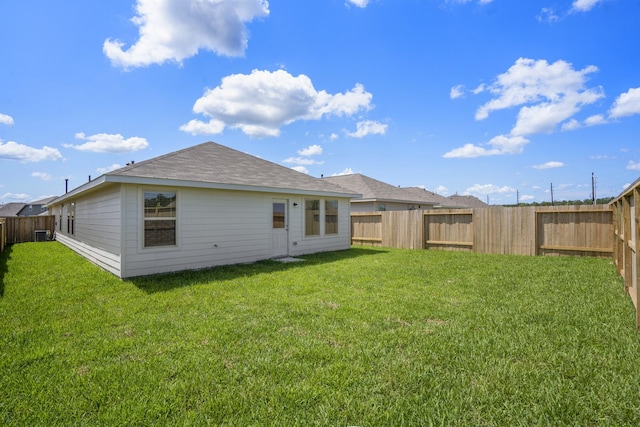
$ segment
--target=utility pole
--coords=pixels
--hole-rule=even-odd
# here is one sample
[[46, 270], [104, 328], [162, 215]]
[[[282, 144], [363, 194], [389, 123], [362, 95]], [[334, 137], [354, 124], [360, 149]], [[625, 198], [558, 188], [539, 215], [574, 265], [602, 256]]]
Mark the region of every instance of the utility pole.
[[516, 194], [517, 202], [516, 206], [519, 206], [519, 190], [516, 190]]
[[551, 182], [550, 187], [551, 199], [551, 203], [552, 207], [554, 204], [553, 189], [553, 185]]
[[595, 176], [593, 172], [592, 173], [592, 199], [593, 205], [596, 205], [596, 201], [595, 186]]

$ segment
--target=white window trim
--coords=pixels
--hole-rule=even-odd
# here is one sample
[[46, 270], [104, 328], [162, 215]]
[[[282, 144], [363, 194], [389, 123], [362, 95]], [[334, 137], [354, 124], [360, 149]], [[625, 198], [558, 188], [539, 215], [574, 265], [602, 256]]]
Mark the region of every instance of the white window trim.
[[[303, 199], [303, 239], [331, 238], [336, 237], [341, 235], [340, 226], [341, 216], [340, 199], [334, 198], [307, 197]], [[307, 219], [306, 210], [306, 202], [309, 200], [319, 200], [319, 234], [309, 235], [306, 234], [306, 223]], [[336, 233], [326, 234], [326, 201], [338, 201], [338, 220], [337, 231]]]
[[[180, 249], [180, 216], [181, 206], [180, 199], [181, 199], [179, 190], [175, 188], [159, 187], [151, 187], [147, 188], [140, 188], [138, 192], [138, 209], [139, 207], [138, 223], [139, 230], [138, 245], [140, 250], [148, 253], [155, 252], [160, 252], [175, 251], [176, 249]], [[170, 192], [176, 194], [176, 216], [174, 218], [176, 223], [175, 236], [175, 245], [157, 246], [150, 246], [148, 247], [144, 245], [145, 235], [145, 227], [144, 204], [145, 200], [144, 196], [146, 192]]]

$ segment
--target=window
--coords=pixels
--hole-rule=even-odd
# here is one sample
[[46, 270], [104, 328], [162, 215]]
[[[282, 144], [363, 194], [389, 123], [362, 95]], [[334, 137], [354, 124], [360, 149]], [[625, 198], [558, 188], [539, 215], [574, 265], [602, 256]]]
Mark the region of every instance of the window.
[[285, 228], [285, 210], [286, 206], [285, 203], [277, 202], [273, 202], [273, 229], [281, 229]]
[[144, 192], [144, 247], [172, 246], [176, 244], [176, 192]]
[[74, 234], [75, 211], [75, 203], [71, 202], [68, 207], [67, 214], [67, 232], [70, 234]]
[[386, 204], [382, 204], [382, 203], [378, 205], [378, 211], [386, 211]]
[[320, 236], [320, 200], [305, 200], [305, 236]]
[[305, 222], [304, 226], [305, 230], [305, 236], [322, 236], [338, 234], [339, 225], [338, 207], [339, 205], [338, 200], [309, 199], [305, 201], [305, 209], [304, 216]]
[[338, 200], [325, 200], [325, 234], [338, 234]]

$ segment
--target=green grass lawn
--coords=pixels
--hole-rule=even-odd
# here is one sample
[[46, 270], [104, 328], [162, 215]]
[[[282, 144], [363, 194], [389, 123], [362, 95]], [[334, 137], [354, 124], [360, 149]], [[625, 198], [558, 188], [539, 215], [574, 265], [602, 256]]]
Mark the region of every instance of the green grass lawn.
[[305, 262], [285, 264], [271, 261], [122, 281], [94, 266], [57, 242], [13, 244], [0, 258], [0, 425], [79, 425], [382, 426], [463, 425], [467, 426], [568, 425], [640, 425], [640, 334], [636, 331], [634, 309], [609, 259], [501, 256], [431, 251], [357, 248], [347, 251], [304, 256]]

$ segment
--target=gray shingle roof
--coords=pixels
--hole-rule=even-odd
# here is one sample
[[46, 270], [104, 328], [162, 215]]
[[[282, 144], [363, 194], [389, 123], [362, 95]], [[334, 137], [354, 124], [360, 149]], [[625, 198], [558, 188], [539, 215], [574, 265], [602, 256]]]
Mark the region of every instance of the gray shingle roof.
[[458, 204], [462, 207], [473, 208], [485, 208], [489, 206], [489, 205], [485, 203], [476, 197], [468, 195], [453, 195], [448, 197], [448, 199]]
[[[263, 191], [272, 189], [281, 192], [290, 191], [308, 193], [328, 193], [354, 197], [353, 192], [323, 180], [213, 142], [207, 142], [147, 160], [133, 163], [97, 178], [95, 182], [137, 182], [141, 179], [148, 181], [160, 182], [169, 186], [173, 180], [178, 185], [186, 185], [200, 183], [204, 186], [226, 188], [246, 189], [250, 187]], [[88, 183], [71, 192], [75, 194], [98, 184]]]
[[394, 186], [361, 174], [350, 174], [324, 178], [325, 181], [329, 181], [361, 194], [363, 200], [391, 201], [405, 203], [438, 205], [445, 204], [449, 204], [446, 198], [418, 187], [407, 187], [403, 188]]
[[11, 202], [0, 206], [0, 217], [14, 217], [18, 215], [18, 214], [26, 205], [25, 203]]

